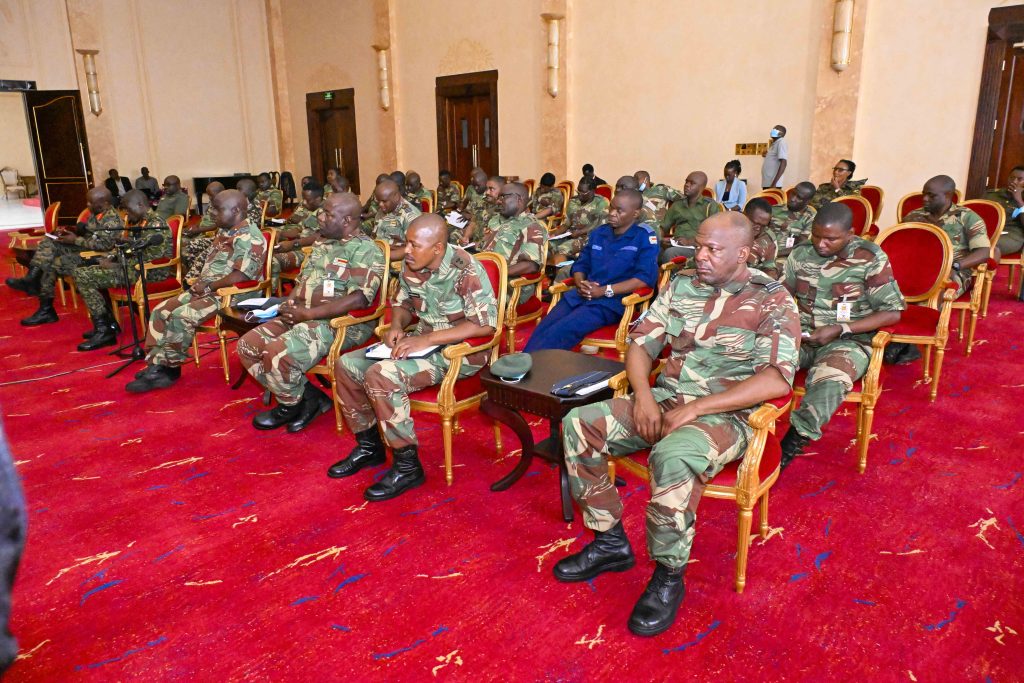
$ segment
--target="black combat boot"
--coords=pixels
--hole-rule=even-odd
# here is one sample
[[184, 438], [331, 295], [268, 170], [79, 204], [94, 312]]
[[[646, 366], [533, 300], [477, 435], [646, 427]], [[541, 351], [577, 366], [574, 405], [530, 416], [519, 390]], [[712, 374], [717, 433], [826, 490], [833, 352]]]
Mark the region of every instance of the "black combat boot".
[[804, 436], [797, 431], [795, 427], [790, 426], [786, 434], [780, 442], [781, 450], [781, 455], [780, 470], [783, 470], [799, 455], [810, 440], [810, 438]]
[[315, 418], [333, 408], [333, 402], [326, 394], [311, 383], [307, 381], [302, 399], [299, 405], [301, 409], [298, 415], [288, 425], [287, 429], [288, 433], [294, 433], [302, 430]]
[[555, 564], [553, 572], [556, 579], [563, 582], [579, 582], [589, 580], [606, 571], [626, 571], [635, 565], [635, 558], [621, 521], [606, 532], [596, 531], [594, 540], [588, 544], [579, 552], [564, 558]]
[[302, 401], [293, 405], [289, 405], [279, 404], [272, 409], [257, 414], [252, 421], [253, 427], [260, 430], [273, 430], [281, 427], [293, 421], [302, 411]]
[[59, 318], [53, 306], [53, 296], [39, 296], [39, 309], [32, 315], [20, 321], [22, 326], [37, 326], [39, 325], [58, 322]]
[[117, 335], [113, 320], [105, 316], [96, 318], [94, 333], [85, 341], [78, 345], [77, 349], [80, 351], [89, 351], [101, 348], [107, 346], [112, 346], [117, 344]]
[[417, 456], [417, 446], [409, 446], [393, 450], [393, 463], [391, 468], [380, 481], [367, 488], [364, 492], [364, 497], [367, 501], [376, 502], [392, 499], [411, 489], [421, 485], [425, 482], [425, 475]]
[[629, 630], [638, 636], [655, 636], [667, 630], [674, 622], [685, 594], [684, 568], [671, 568], [658, 563], [646, 588], [636, 604], [628, 622]]
[[35, 266], [31, 266], [24, 277], [20, 278], [7, 278], [5, 281], [6, 285], [14, 289], [33, 296], [39, 296], [40, 292], [40, 282], [43, 272], [42, 268]]
[[181, 368], [158, 365], [154, 365], [138, 373], [139, 377], [126, 385], [126, 390], [131, 393], [144, 393], [156, 389], [169, 388], [179, 380], [181, 375]]
[[891, 365], [902, 365], [911, 363], [921, 358], [921, 354], [916, 345], [905, 343], [891, 343], [887, 345], [883, 355], [883, 363]]
[[386, 462], [386, 452], [385, 447], [376, 424], [365, 431], [355, 434], [356, 440], [356, 446], [347, 457], [331, 466], [328, 471], [328, 476], [334, 478], [344, 478], [355, 474], [364, 468], [382, 465]]
[[[111, 329], [113, 329], [115, 335], [119, 335], [121, 331], [120, 325], [116, 321], [111, 318], [108, 318], [110, 325]], [[98, 330], [94, 323], [94, 328], [90, 330], [86, 331], [82, 333], [82, 338], [87, 340], [96, 334]]]

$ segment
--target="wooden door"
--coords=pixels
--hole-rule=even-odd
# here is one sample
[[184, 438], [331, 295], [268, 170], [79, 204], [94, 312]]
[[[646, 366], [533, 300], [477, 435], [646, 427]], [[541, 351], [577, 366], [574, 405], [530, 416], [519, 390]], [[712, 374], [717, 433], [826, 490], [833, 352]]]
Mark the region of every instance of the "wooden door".
[[37, 181], [42, 209], [56, 201], [62, 202], [57, 220], [60, 225], [73, 225], [80, 212], [86, 208], [86, 193], [92, 185], [91, 164], [79, 90], [61, 90], [57, 91], [24, 91], [25, 102], [33, 153], [35, 158]]
[[499, 169], [497, 119], [497, 71], [436, 78], [436, 87], [439, 168], [450, 170], [454, 179], [468, 186], [471, 170], [479, 165], [488, 175], [497, 175]]
[[1005, 182], [1012, 168], [1024, 163], [1024, 48], [1008, 44], [1004, 57], [996, 119], [994, 125], [994, 139], [992, 149], [992, 156], [987, 177], [986, 186], [990, 188], [1001, 187]]
[[358, 195], [360, 191], [357, 140], [354, 100], [354, 88], [317, 93], [307, 93], [307, 116], [311, 161], [311, 172], [320, 182], [325, 182], [328, 168], [337, 167], [350, 182], [353, 192]]

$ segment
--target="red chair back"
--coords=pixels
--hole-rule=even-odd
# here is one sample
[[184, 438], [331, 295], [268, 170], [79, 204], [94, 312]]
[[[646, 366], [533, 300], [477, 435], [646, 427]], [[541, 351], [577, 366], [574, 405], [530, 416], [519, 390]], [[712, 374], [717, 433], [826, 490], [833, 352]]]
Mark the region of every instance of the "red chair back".
[[1005, 225], [1005, 209], [999, 204], [990, 200], [978, 199], [964, 201], [962, 205], [978, 214], [986, 224], [987, 233], [991, 243], [995, 244], [1001, 235]]
[[952, 261], [952, 244], [948, 236], [941, 229], [929, 224], [919, 223], [902, 223], [884, 230], [875, 241], [887, 254], [897, 283], [908, 302], [926, 301], [937, 295], [947, 281]]
[[778, 206], [782, 204], [781, 196], [773, 192], [758, 192], [748, 198], [748, 201], [752, 199], [759, 198], [764, 199], [769, 202], [773, 206]]
[[[181, 234], [184, 223], [184, 217], [180, 215], [174, 215], [168, 218], [167, 222], [171, 232], [173, 248], [172, 258], [177, 258], [180, 254], [180, 250]], [[159, 259], [162, 261], [167, 259]]]
[[880, 187], [871, 185], [863, 185], [861, 188], [861, 195], [868, 201], [871, 206], [872, 212], [872, 217], [870, 223], [876, 223], [880, 217], [881, 213], [884, 195], [884, 191]]
[[56, 221], [58, 212], [61, 205], [60, 200], [52, 203], [48, 206], [44, 215], [44, 232], [48, 233], [53, 232], [56, 226]]
[[423, 199], [419, 202], [422, 213], [431, 213], [431, 208], [429, 200]]
[[903, 221], [907, 215], [913, 211], [922, 208], [923, 204], [923, 194], [919, 192], [915, 192], [907, 195], [901, 199], [898, 208], [898, 220]]
[[708, 187], [704, 187], [701, 193], [702, 195], [711, 199], [714, 200], [716, 199], [713, 189]]
[[838, 198], [834, 201], [843, 203], [850, 208], [853, 215], [852, 224], [854, 233], [859, 236], [863, 236], [871, 224], [871, 215], [872, 211], [870, 203], [863, 197], [855, 195], [849, 195]]
[[595, 189], [595, 193], [605, 198], [610, 201], [612, 197], [613, 192], [613, 188], [609, 185], [605, 184], [600, 184]]

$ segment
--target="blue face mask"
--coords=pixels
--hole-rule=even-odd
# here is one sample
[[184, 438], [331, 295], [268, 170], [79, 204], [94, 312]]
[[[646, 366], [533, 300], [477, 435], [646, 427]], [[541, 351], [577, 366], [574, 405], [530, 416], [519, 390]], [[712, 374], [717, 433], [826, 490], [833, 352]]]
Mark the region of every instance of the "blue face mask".
[[643, 191], [647, 188], [647, 184], [645, 183], [640, 183], [638, 187], [638, 190], [642, 192]]
[[776, 139], [780, 137], [780, 135], [781, 135], [779, 131], [775, 129], [772, 129], [771, 133], [770, 131], [770, 136], [772, 139]]

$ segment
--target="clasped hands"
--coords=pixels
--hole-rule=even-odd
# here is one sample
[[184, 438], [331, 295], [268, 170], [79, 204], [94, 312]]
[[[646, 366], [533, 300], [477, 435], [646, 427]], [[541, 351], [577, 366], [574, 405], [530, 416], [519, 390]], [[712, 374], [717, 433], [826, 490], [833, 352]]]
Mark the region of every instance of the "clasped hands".
[[401, 360], [407, 358], [410, 354], [415, 353], [433, 345], [427, 335], [419, 336], [412, 336], [406, 335], [404, 329], [393, 327], [389, 327], [388, 331], [384, 334], [382, 338], [384, 342], [392, 351], [391, 358], [395, 360]]
[[634, 400], [633, 417], [639, 435], [647, 442], [653, 445], [677, 429], [697, 419], [700, 415], [696, 400], [679, 405], [662, 413], [660, 408], [651, 393], [644, 395], [637, 395]]
[[579, 292], [580, 296], [587, 300], [591, 300], [595, 298], [600, 298], [604, 296], [604, 287], [600, 283], [588, 280], [584, 280], [577, 285], [577, 291]]
[[841, 325], [836, 324], [815, 328], [808, 336], [802, 336], [802, 343], [807, 343], [817, 346], [823, 346], [837, 339], [843, 332]]

